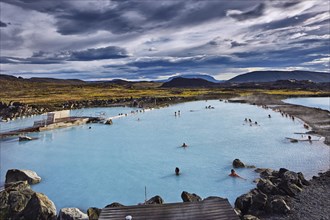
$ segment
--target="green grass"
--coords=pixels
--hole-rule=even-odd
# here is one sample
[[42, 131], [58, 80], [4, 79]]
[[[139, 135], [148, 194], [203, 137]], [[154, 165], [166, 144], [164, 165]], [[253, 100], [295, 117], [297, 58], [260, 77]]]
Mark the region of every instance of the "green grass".
[[46, 105], [50, 105], [59, 104], [71, 100], [93, 100], [97, 99], [101, 100], [125, 98], [158, 97], [179, 97], [214, 98], [218, 98], [247, 95], [255, 93], [264, 93], [272, 95], [289, 96], [324, 95], [329, 95], [328, 92], [292, 90], [277, 90], [245, 89], [225, 89], [221, 88], [205, 89], [160, 88], [161, 83], [147, 83], [149, 82], [125, 85], [108, 84], [104, 83], [92, 84], [80, 84], [78, 85], [64, 84], [26, 82], [0, 82], [0, 102], [19, 101], [27, 104]]

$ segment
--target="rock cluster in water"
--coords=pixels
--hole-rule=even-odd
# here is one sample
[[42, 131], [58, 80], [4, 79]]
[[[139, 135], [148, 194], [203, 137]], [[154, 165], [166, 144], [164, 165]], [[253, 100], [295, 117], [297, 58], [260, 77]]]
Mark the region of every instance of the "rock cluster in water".
[[[304, 187], [310, 185], [309, 181], [305, 179], [302, 173], [296, 173], [283, 168], [282, 167], [279, 171], [275, 171], [270, 169], [256, 169], [256, 172], [260, 172], [260, 177], [257, 181], [257, 187], [253, 189], [249, 192], [238, 197], [235, 202], [235, 208], [240, 214], [243, 219], [253, 219], [253, 216], [260, 216], [270, 214], [288, 214], [291, 210], [290, 203], [292, 198], [302, 191]], [[250, 215], [249, 218], [243, 216], [246, 215]]]
[[243, 163], [240, 159], [234, 159], [233, 163], [232, 164], [234, 168], [257, 168], [253, 165], [247, 165]]
[[29, 219], [56, 220], [56, 208], [53, 202], [45, 195], [41, 193], [35, 192], [31, 189], [28, 181], [24, 181], [10, 182], [7, 181], [4, 190], [0, 192], [0, 219]]
[[25, 220], [23, 219], [33, 220], [57, 220], [88, 219], [87, 215], [76, 208], [65, 208], [61, 209], [58, 216], [57, 215], [56, 208], [53, 202], [45, 195], [41, 193], [36, 192], [32, 190], [29, 184], [35, 184], [40, 183], [41, 179], [34, 171], [28, 170], [24, 170], [12, 169], [7, 171], [6, 176], [5, 184], [5, 188], [0, 193], [0, 219]]
[[41, 177], [39, 177], [36, 173], [36, 172], [29, 170], [25, 170], [11, 169], [7, 171], [6, 176], [6, 181], [5, 179], [6, 184], [19, 181], [26, 181], [30, 184], [36, 184], [40, 182], [41, 182]]

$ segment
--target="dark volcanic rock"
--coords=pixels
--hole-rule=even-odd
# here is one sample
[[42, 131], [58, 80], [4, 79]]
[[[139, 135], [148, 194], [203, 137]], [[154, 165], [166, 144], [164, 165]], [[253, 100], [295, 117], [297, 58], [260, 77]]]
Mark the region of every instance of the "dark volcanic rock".
[[288, 182], [284, 182], [284, 181], [279, 184], [278, 183], [278, 187], [283, 194], [286, 195], [293, 197], [295, 196], [302, 191], [302, 188], [299, 187], [295, 184], [290, 183]]
[[24, 180], [28, 181], [29, 184], [35, 184], [40, 182], [41, 180], [41, 179], [36, 173], [36, 172], [30, 170], [26, 170], [10, 169], [12, 170], [8, 170], [6, 174], [6, 181], [5, 179], [6, 184], [11, 183], [9, 182], [26, 181]]
[[232, 164], [234, 168], [244, 168], [245, 166], [245, 164], [241, 161], [239, 159], [235, 159]]
[[268, 178], [273, 175], [273, 171], [270, 169], [266, 169], [260, 172], [260, 177], [263, 178]]
[[40, 193], [34, 192], [30, 187], [27, 180], [24, 181], [12, 182], [7, 183], [4, 190], [0, 192], [0, 219], [10, 219], [14, 220], [19, 219], [36, 219], [41, 220], [52, 219], [56, 219], [56, 209], [54, 203], [48, 199], [48, 197]]
[[270, 209], [272, 213], [279, 214], [285, 214], [289, 213], [291, 209], [290, 208], [287, 204], [285, 200], [282, 198], [275, 198], [271, 200], [269, 204], [269, 209]]
[[29, 219], [48, 220], [55, 220], [56, 218], [56, 208], [53, 202], [45, 195], [41, 193], [34, 193], [25, 208], [20, 215], [21, 216], [25, 219]]
[[267, 203], [267, 195], [256, 189], [255, 189], [253, 190], [252, 190], [248, 193], [242, 195], [236, 199], [235, 203], [235, 207], [241, 210], [241, 211], [243, 215], [248, 214], [259, 214], [265, 210], [265, 207]]
[[257, 184], [257, 188], [261, 191], [266, 194], [278, 194], [279, 192], [278, 188], [268, 179], [265, 179], [261, 178]]
[[15, 218], [19, 215], [21, 211], [23, 211], [27, 204], [30, 199], [35, 192], [31, 189], [27, 181], [18, 181], [20, 182], [15, 182], [8, 184], [4, 190], [0, 192], [0, 219], [4, 219]]
[[305, 179], [304, 175], [300, 172], [296, 173], [298, 174], [298, 177], [303, 185], [308, 186], [310, 185], [310, 182]]
[[106, 208], [111, 207], [121, 207], [125, 206], [117, 202], [114, 202], [108, 205], [104, 207]]
[[99, 216], [101, 212], [101, 209], [93, 207], [92, 207], [87, 210], [87, 214], [89, 218], [89, 220], [98, 220]]
[[257, 184], [257, 188], [252, 190], [248, 193], [242, 195], [237, 198], [235, 202], [235, 208], [239, 209], [243, 215], [251, 214], [258, 216], [262, 215], [263, 216], [268, 214], [286, 215], [292, 211], [291, 205], [294, 198], [298, 197], [305, 187], [311, 184], [310, 182], [305, 179], [302, 173], [296, 173], [283, 168], [278, 171], [273, 171], [269, 169], [258, 169], [255, 171], [260, 173], [261, 178], [258, 179]]
[[48, 109], [40, 106], [40, 107], [35, 106], [31, 105], [23, 104], [25, 103], [15, 102], [12, 101], [7, 104], [3, 102], [0, 102], [0, 117], [7, 121], [13, 119], [24, 116], [28, 116], [37, 114], [41, 114], [48, 111]]
[[258, 190], [252, 190], [251, 193], [252, 194], [251, 199], [251, 206], [249, 210], [250, 213], [252, 214], [259, 215], [259, 214], [264, 212], [266, 204], [267, 204], [267, 195]]
[[185, 191], [183, 191], [181, 195], [181, 197], [184, 203], [185, 202], [189, 202], [202, 201], [201, 197], [193, 193], [192, 194]]
[[262, 220], [307, 220], [318, 219], [329, 220], [330, 206], [330, 199], [329, 201], [330, 193], [330, 171], [324, 172], [326, 173], [321, 173], [319, 177], [313, 177], [313, 179], [309, 181], [310, 186], [304, 186], [302, 193], [297, 194], [295, 198], [290, 200], [290, 205], [286, 198], [286, 202], [291, 210], [287, 215], [273, 215], [263, 216]]
[[164, 202], [164, 200], [159, 196], [157, 195], [151, 198], [147, 201], [146, 200], [146, 204], [163, 204]]
[[242, 195], [237, 198], [236, 197], [235, 204], [235, 208], [239, 209], [243, 214], [248, 212], [251, 206], [252, 200], [252, 195], [249, 193], [247, 193]]

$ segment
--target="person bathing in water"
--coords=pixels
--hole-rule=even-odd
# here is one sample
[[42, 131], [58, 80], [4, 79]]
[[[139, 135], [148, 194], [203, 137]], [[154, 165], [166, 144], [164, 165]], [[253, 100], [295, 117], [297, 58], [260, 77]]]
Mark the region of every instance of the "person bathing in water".
[[240, 176], [236, 173], [234, 169], [231, 169], [231, 173], [228, 175], [232, 177], [236, 177], [246, 180], [246, 179]]
[[180, 174], [180, 170], [177, 166], [175, 169], [175, 174], [178, 175]]
[[185, 143], [183, 143], [181, 147], [185, 147], [184, 148], [189, 146]]

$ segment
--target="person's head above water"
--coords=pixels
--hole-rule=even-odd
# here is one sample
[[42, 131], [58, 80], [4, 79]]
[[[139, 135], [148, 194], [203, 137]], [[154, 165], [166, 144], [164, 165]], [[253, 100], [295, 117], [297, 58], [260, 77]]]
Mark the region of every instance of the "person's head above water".
[[175, 169], [176, 176], [177, 175], [179, 175], [180, 170], [177, 166]]

